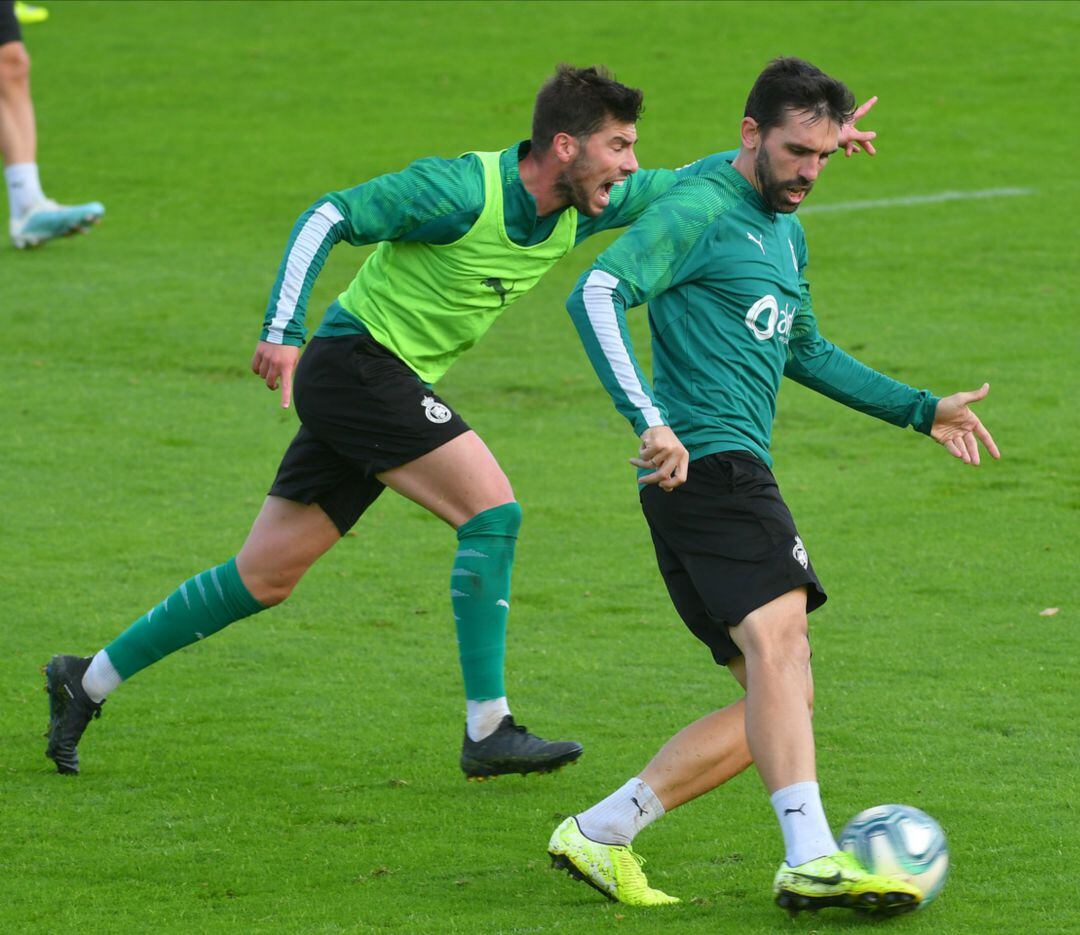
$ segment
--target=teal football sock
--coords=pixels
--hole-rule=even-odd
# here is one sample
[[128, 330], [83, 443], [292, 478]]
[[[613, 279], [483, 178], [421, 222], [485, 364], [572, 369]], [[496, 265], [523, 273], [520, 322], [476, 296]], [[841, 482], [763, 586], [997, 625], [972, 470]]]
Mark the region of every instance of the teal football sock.
[[457, 632], [461, 665], [467, 699], [477, 701], [502, 698], [505, 694], [504, 673], [506, 630], [509, 605], [511, 571], [522, 514], [519, 503], [511, 502], [479, 513], [457, 529], [459, 547], [455, 557], [451, 580], [451, 597]]
[[162, 602], [137, 620], [105, 648], [109, 659], [121, 677], [126, 679], [169, 654], [219, 631], [229, 624], [264, 609], [263, 605], [253, 598], [243, 583], [237, 570], [235, 557], [227, 562], [203, 572], [188, 580]]

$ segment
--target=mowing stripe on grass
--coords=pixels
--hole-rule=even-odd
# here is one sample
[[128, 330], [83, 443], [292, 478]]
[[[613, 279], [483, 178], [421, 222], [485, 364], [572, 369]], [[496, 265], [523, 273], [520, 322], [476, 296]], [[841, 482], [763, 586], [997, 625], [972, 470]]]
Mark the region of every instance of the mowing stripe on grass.
[[865, 200], [827, 204], [810, 205], [802, 209], [801, 214], [829, 212], [852, 211], [883, 207], [905, 206], [955, 201], [961, 201], [1023, 196], [1033, 194], [1035, 190], [1027, 188], [997, 188], [972, 191], [944, 191], [932, 194], [907, 196], [894, 198]]

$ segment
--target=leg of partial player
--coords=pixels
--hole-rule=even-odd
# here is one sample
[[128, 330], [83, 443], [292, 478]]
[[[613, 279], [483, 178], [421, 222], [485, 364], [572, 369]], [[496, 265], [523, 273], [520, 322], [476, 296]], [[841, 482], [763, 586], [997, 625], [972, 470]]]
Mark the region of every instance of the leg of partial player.
[[47, 688], [50, 698], [50, 722], [47, 753], [61, 773], [79, 773], [77, 745], [91, 718], [98, 716], [105, 697], [123, 681], [175, 651], [210, 636], [234, 622], [285, 600], [307, 569], [340, 538], [340, 532], [319, 506], [296, 503], [272, 496], [267, 498], [238, 556], [192, 577], [131, 625], [90, 659], [58, 654], [46, 666]]
[[507, 773], [547, 772], [574, 760], [583, 752], [578, 743], [544, 741], [514, 723], [506, 698], [504, 667], [511, 573], [521, 513], [508, 480], [484, 442], [470, 430], [416, 460], [377, 475], [382, 483], [443, 519], [457, 531], [458, 545], [451, 574], [450, 592], [466, 695], [467, 717], [461, 764], [466, 777], [480, 779]]
[[35, 116], [30, 90], [30, 58], [22, 42], [12, 41], [0, 45], [0, 151], [9, 201], [10, 232], [16, 248], [34, 246], [54, 237], [86, 229], [99, 220], [104, 213], [104, 207], [97, 202], [74, 206], [60, 205], [46, 197], [41, 186], [36, 158], [37, 145]]
[[746, 666], [746, 730], [748, 745], [779, 820], [787, 856], [776, 876], [773, 889], [779, 905], [793, 912], [830, 906], [896, 912], [914, 908], [922, 897], [918, 889], [903, 881], [868, 874], [849, 854], [840, 852], [825, 817], [817, 781], [813, 732], [808, 701], [812, 697], [805, 588], [796, 588], [757, 609], [731, 629], [731, 637], [743, 652]]
[[30, 59], [23, 42], [8, 42], [0, 46], [0, 155], [5, 166], [35, 162], [36, 157], [36, 123], [30, 91]]

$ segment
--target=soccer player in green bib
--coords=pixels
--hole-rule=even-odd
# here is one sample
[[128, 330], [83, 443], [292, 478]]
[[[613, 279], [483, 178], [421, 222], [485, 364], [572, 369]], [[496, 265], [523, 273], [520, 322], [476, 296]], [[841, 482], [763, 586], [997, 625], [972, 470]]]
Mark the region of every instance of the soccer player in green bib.
[[[77, 744], [107, 695], [123, 681], [171, 653], [286, 599], [308, 568], [343, 536], [387, 487], [430, 511], [456, 530], [457, 546], [451, 570], [450, 594], [466, 694], [466, 723], [460, 765], [467, 778], [549, 771], [577, 758], [583, 750], [576, 742], [542, 740], [515, 722], [507, 701], [503, 670], [512, 563], [522, 514], [508, 479], [482, 440], [433, 388], [454, 361], [481, 338], [489, 326], [580, 241], [599, 231], [630, 224], [678, 179], [675, 170], [638, 171], [634, 148], [643, 94], [617, 82], [603, 69], [561, 66], [541, 89], [535, 104], [531, 139], [497, 152], [468, 153], [456, 159], [422, 158], [403, 170], [319, 198], [293, 226], [270, 298], [252, 367], [288, 408], [294, 394], [301, 424], [239, 554], [191, 578], [92, 657], [57, 655], [46, 668], [51, 713], [47, 753], [62, 774], [79, 772]], [[379, 245], [327, 312], [302, 357], [307, 299], [331, 248], [340, 242]], [[868, 134], [846, 126], [848, 142], [871, 151]]]
[[[922, 894], [907, 881], [873, 875], [837, 847], [824, 814], [816, 776], [807, 616], [827, 599], [771, 471], [770, 438], [781, 377], [787, 376], [859, 411], [929, 435], [967, 464], [979, 464], [979, 441], [998, 458], [993, 439], [967, 405], [984, 397], [990, 388], [939, 398], [872, 371], [820, 336], [806, 277], [808, 251], [796, 213], [832, 153], [855, 102], [847, 87], [801, 59], [777, 59], [759, 76], [747, 100], [739, 151], [706, 157], [682, 173], [683, 178], [602, 255], [580, 281], [567, 304], [596, 373], [642, 441], [637, 459], [641, 501], [668, 593], [684, 622], [746, 689], [740, 701], [690, 724], [668, 742], [638, 776], [592, 807], [562, 822], [548, 844], [554, 863], [615, 900], [637, 905], [663, 905], [679, 901], [649, 886], [630, 844], [638, 832], [664, 813], [713, 789], [755, 762], [780, 824], [787, 853], [773, 884], [776, 901], [791, 912], [832, 905], [891, 914], [916, 908]], [[638, 365], [626, 328], [625, 309], [648, 302], [653, 349], [653, 387]]]

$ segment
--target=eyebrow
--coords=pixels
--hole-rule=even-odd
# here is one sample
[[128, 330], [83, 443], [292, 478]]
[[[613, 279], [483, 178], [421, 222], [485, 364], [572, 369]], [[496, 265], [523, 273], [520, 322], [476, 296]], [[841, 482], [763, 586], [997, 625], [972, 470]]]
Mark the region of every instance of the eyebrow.
[[[789, 150], [797, 151], [805, 153], [819, 152], [815, 149], [798, 143], [792, 142], [785, 144]], [[833, 154], [839, 150], [838, 146], [826, 151], [822, 151], [822, 154], [827, 156]]]

